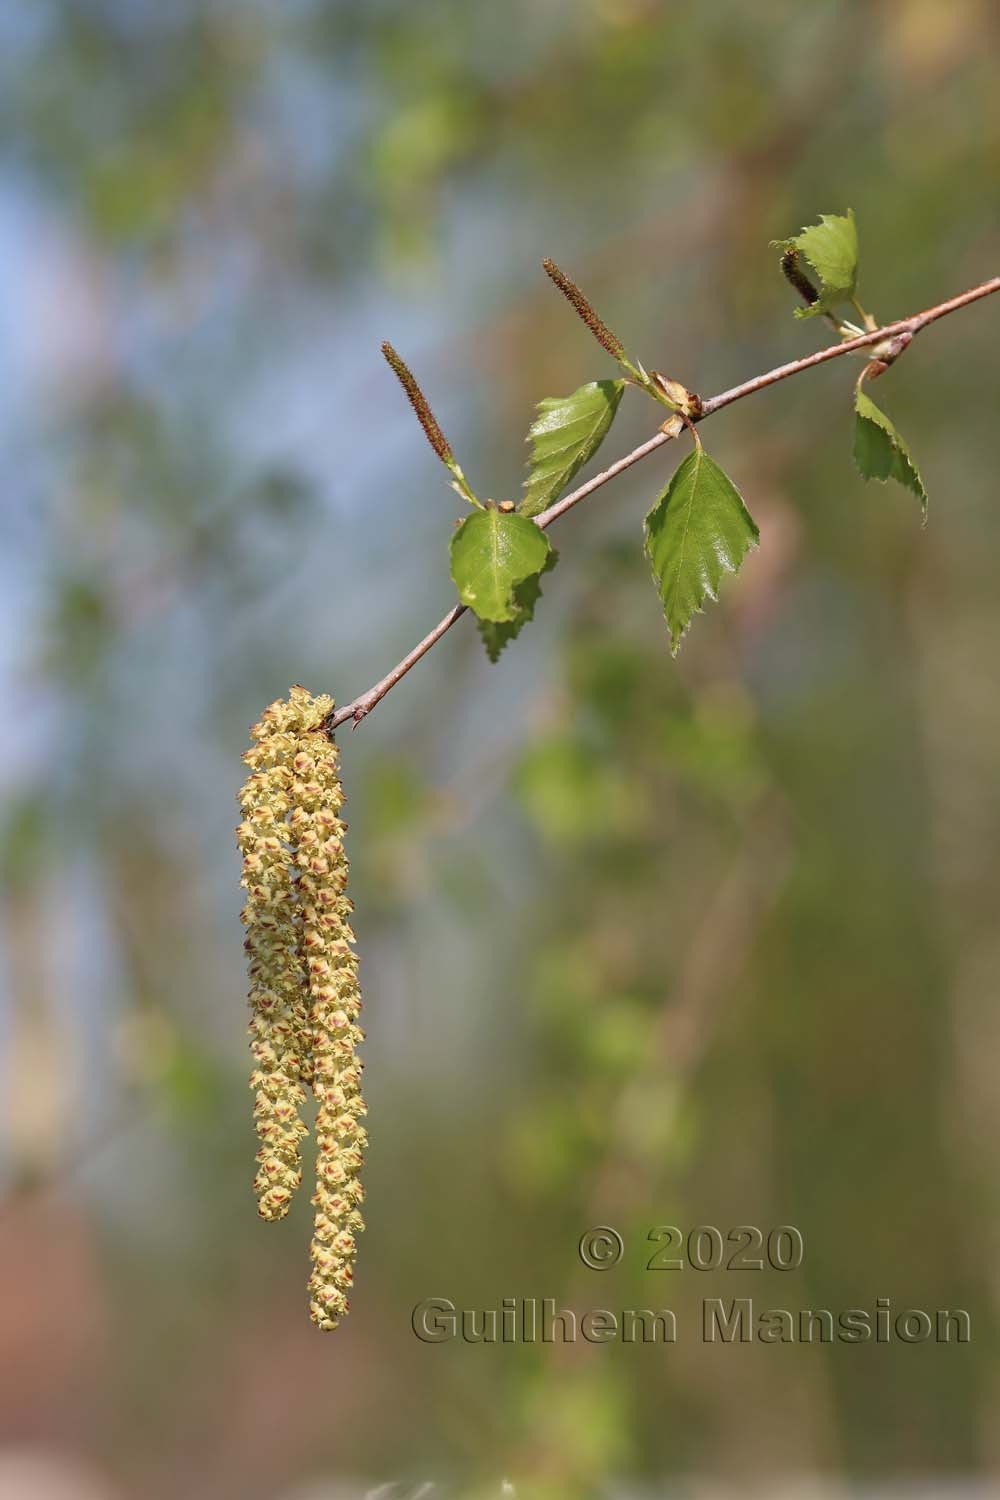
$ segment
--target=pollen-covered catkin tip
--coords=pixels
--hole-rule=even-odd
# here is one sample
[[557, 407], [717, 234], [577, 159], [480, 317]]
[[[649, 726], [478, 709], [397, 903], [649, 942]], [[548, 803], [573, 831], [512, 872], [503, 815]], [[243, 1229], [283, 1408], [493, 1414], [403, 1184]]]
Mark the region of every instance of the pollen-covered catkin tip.
[[260, 1214], [267, 1219], [283, 1218], [301, 1178], [300, 1142], [307, 1132], [300, 1113], [309, 1087], [316, 1098], [316, 1188], [312, 1200], [316, 1213], [311, 1253], [310, 1314], [321, 1329], [332, 1329], [347, 1311], [363, 1192], [359, 1175], [366, 1143], [359, 1057], [361, 1000], [346, 891], [348, 866], [344, 850], [339, 752], [323, 728], [335, 705], [328, 697], [315, 698], [296, 685], [285, 702], [271, 704], [254, 730], [255, 743], [244, 757], [252, 771], [239, 795], [244, 815], [237, 834], [244, 861], [246, 948], [249, 957], [254, 1109], [259, 1144], [255, 1182]]

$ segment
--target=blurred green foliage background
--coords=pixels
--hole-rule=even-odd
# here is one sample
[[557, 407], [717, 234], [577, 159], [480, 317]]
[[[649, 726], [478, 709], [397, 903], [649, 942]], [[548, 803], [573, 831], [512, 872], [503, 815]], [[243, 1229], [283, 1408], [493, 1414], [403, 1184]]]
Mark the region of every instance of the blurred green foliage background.
[[[249, 722], [294, 680], [349, 700], [402, 654], [450, 601], [445, 544], [458, 508], [377, 350], [387, 335], [413, 364], [479, 493], [516, 494], [534, 402], [614, 371], [537, 271], [545, 253], [567, 266], [636, 355], [708, 393], [817, 346], [826, 330], [796, 323], [768, 241], [852, 205], [862, 233], [862, 300], [884, 320], [911, 313], [998, 271], [999, 14], [989, 0], [832, 0], [679, 6], [648, 0], [170, 0], [36, 0], [0, 11], [0, 365], [4, 459], [0, 677], [4, 717], [0, 1494], [4, 1500], [294, 1500], [465, 1493], [582, 1496], [628, 1485], [771, 1492], [805, 1473], [858, 1484], [985, 1477], [997, 1461], [997, 928], [1000, 832], [998, 307], [988, 302], [934, 325], [876, 392], [912, 445], [932, 498], [928, 531], [903, 489], [862, 485], [851, 463], [850, 369], [840, 360], [725, 412], [705, 432], [761, 524], [762, 546], [673, 663], [640, 546], [640, 522], [677, 455], [652, 458], [566, 520], [536, 621], [493, 668], [464, 621], [342, 746], [367, 1017], [368, 1207], [351, 1318], [326, 1337], [306, 1317], [308, 1207], [270, 1229], [254, 1213], [234, 799]], [[546, 1295], [575, 1307], [673, 1306], [683, 1331], [675, 1347], [422, 1345], [409, 1328], [412, 1305], [433, 1295], [475, 1309]], [[966, 1307], [970, 1345], [707, 1346], [697, 1334], [703, 1296], [752, 1296], [760, 1307]], [[797, 1224], [806, 1256], [795, 1273], [645, 1272], [648, 1228]], [[614, 1271], [585, 1272], [575, 1252], [582, 1230], [617, 1225], [627, 1252]], [[654, 430], [655, 411], [631, 394], [604, 453], [616, 456]]]

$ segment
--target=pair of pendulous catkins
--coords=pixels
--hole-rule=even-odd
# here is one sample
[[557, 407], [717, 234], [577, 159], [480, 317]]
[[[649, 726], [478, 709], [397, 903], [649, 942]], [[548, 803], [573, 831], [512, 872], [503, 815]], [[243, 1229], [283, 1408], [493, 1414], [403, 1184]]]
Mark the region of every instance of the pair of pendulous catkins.
[[302, 1116], [308, 1090], [315, 1096], [316, 1183], [312, 1201], [315, 1211], [309, 1285], [311, 1318], [322, 1329], [333, 1329], [348, 1310], [363, 1190], [359, 1175], [366, 1142], [359, 1056], [361, 999], [348, 896], [338, 749], [322, 726], [334, 707], [332, 700], [295, 685], [287, 699], [270, 704], [251, 731], [253, 743], [242, 757], [251, 771], [239, 794], [243, 818], [236, 833], [243, 859], [245, 947], [248, 957], [257, 1148], [255, 1188], [260, 1215], [267, 1221], [283, 1219], [302, 1178], [302, 1142], [309, 1132]]

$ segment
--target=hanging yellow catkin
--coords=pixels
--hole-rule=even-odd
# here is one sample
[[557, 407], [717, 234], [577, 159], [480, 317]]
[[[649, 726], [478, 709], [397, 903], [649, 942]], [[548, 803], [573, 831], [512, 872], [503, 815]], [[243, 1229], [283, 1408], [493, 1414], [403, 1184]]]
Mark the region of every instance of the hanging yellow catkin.
[[286, 702], [272, 703], [252, 730], [254, 743], [243, 757], [252, 771], [240, 794], [245, 817], [237, 833], [244, 860], [246, 947], [249, 956], [252, 1048], [256, 1064], [250, 1084], [256, 1089], [255, 1115], [260, 1143], [255, 1184], [263, 1218], [282, 1218], [301, 1177], [300, 1143], [307, 1130], [299, 1114], [309, 1085], [315, 1094], [317, 1156], [314, 1233], [311, 1250], [310, 1314], [321, 1329], [333, 1329], [347, 1310], [363, 1192], [359, 1177], [367, 1135], [359, 1122], [365, 1111], [360, 1089], [362, 1065], [356, 1051], [363, 1034], [358, 1024], [361, 1002], [346, 886], [348, 873], [340, 811], [344, 800], [338, 770], [339, 751], [321, 727], [334, 706], [328, 697], [313, 698], [297, 685]]
[[302, 918], [302, 946], [308, 974], [314, 1093], [317, 1101], [316, 1126], [317, 1154], [314, 1233], [311, 1248], [313, 1267], [309, 1283], [311, 1316], [321, 1329], [332, 1329], [348, 1309], [348, 1292], [352, 1283], [357, 1233], [364, 1227], [359, 1208], [363, 1195], [359, 1174], [368, 1137], [359, 1119], [366, 1113], [360, 1090], [362, 1065], [356, 1051], [364, 1035], [357, 1022], [362, 1005], [350, 915], [353, 906], [346, 894], [348, 867], [343, 841], [345, 826], [339, 816], [344, 799], [339, 777], [337, 749], [322, 732], [303, 733], [294, 761], [293, 808], [289, 820], [299, 848], [297, 886]]
[[309, 1070], [304, 1056], [302, 998], [304, 975], [287, 826], [297, 715], [289, 704], [277, 702], [268, 707], [251, 731], [254, 743], [242, 758], [252, 770], [239, 795], [244, 817], [236, 833], [243, 857], [242, 883], [247, 899], [241, 915], [247, 931], [244, 944], [248, 956], [251, 1048], [256, 1063], [250, 1082], [256, 1096], [254, 1113], [259, 1143], [255, 1187], [260, 1215], [269, 1221], [283, 1218], [301, 1178], [300, 1140], [307, 1132], [299, 1112], [304, 1101], [303, 1076]]

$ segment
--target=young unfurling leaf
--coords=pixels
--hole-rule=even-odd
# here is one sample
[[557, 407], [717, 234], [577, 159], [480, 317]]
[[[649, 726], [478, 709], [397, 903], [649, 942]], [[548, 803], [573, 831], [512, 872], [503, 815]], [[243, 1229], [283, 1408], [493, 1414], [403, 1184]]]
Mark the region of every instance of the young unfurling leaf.
[[497, 623], [514, 623], [526, 604], [515, 596], [518, 586], [542, 573], [552, 550], [545, 533], [532, 521], [518, 514], [490, 508], [469, 514], [454, 533], [450, 545], [451, 571], [461, 602], [473, 610], [480, 620]]
[[820, 215], [820, 223], [804, 228], [798, 235], [772, 243], [786, 253], [801, 254], [812, 268], [819, 280], [816, 300], [795, 310], [795, 317], [806, 318], [827, 313], [839, 304], [853, 301], [856, 287], [858, 263], [858, 238], [853, 212], [849, 209], [847, 215]]
[[614, 420], [626, 383], [621, 379], [589, 382], [565, 398], [545, 398], [538, 404], [538, 415], [529, 430], [528, 437], [532, 444], [529, 475], [525, 485], [525, 494], [519, 506], [519, 513], [529, 517], [537, 515], [558, 498], [578, 471], [596, 452]]
[[855, 395], [856, 420], [855, 425], [854, 456], [858, 469], [865, 478], [884, 482], [891, 478], [908, 488], [917, 496], [926, 515], [928, 499], [920, 474], [905, 442], [891, 421], [859, 387]]
[[758, 543], [759, 531], [736, 488], [723, 470], [698, 446], [678, 467], [664, 492], [646, 517], [646, 549], [669, 628], [672, 654], [676, 653], [694, 613], [701, 610], [706, 597], [716, 600], [723, 574], [737, 571], [747, 551]]

